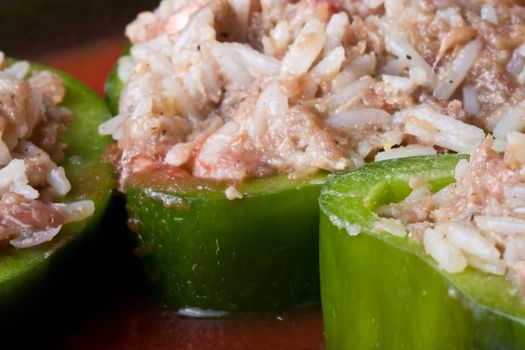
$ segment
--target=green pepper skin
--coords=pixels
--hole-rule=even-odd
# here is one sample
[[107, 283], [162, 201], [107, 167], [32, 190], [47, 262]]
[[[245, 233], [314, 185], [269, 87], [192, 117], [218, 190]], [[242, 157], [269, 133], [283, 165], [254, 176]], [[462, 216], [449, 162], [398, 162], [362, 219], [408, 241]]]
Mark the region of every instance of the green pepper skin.
[[42, 283], [47, 282], [47, 277], [62, 265], [64, 256], [67, 256], [68, 263], [72, 263], [71, 256], [83, 241], [96, 234], [110, 200], [115, 181], [111, 166], [106, 163], [101, 163], [101, 156], [112, 140], [98, 136], [98, 125], [110, 117], [110, 113], [106, 106], [94, 92], [67, 74], [45, 67], [37, 65], [32, 65], [32, 70], [51, 70], [58, 74], [63, 80], [67, 90], [66, 97], [62, 105], [72, 110], [74, 118], [60, 138], [69, 145], [65, 151], [65, 158], [61, 164], [64, 168], [73, 188], [64, 201], [73, 201], [83, 199], [92, 199], [95, 204], [95, 213], [85, 220], [65, 225], [57, 236], [51, 241], [35, 247], [26, 249], [4, 248], [0, 249], [0, 310], [18, 308], [16, 300], [23, 300], [26, 294], [34, 294], [33, 288]]
[[[423, 175], [429, 178], [434, 191], [453, 181], [454, 168], [460, 156], [449, 155], [411, 158], [374, 163], [348, 174], [332, 178], [323, 189], [320, 198], [321, 215], [320, 224], [320, 261], [321, 291], [326, 344], [327, 349], [525, 349], [525, 304], [513, 290], [511, 283], [503, 277], [491, 275], [469, 268], [463, 273], [450, 274], [438, 268], [437, 263], [428, 256], [421, 245], [407, 237], [398, 237], [388, 233], [372, 233], [373, 224], [378, 217], [372, 210], [382, 204], [400, 201], [409, 194], [408, 179], [414, 175]], [[360, 225], [361, 232], [353, 237], [343, 228], [337, 227], [334, 222], [341, 226], [347, 223]]]
[[127, 206], [131, 227], [137, 232], [145, 266], [152, 278], [153, 284], [162, 301], [171, 308], [194, 307], [205, 309], [233, 311], [281, 308], [319, 301], [318, 236], [318, 207], [317, 200], [325, 175], [319, 175], [306, 180], [290, 180], [285, 176], [249, 180], [240, 189], [244, 195], [243, 199], [228, 200], [225, 195], [226, 184], [219, 184], [196, 179], [178, 180], [176, 188], [157, 184], [153, 187], [132, 186], [126, 189]]

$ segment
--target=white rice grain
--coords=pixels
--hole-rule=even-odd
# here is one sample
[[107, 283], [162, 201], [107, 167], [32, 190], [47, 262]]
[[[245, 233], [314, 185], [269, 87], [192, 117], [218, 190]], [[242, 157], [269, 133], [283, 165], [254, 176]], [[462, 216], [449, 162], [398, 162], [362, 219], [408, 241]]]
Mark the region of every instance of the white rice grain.
[[463, 251], [480, 259], [489, 262], [499, 260], [500, 254], [496, 247], [480, 234], [475, 228], [459, 223], [452, 223], [447, 226], [446, 240]]
[[465, 85], [463, 88], [463, 105], [466, 112], [471, 116], [472, 116], [476, 117], [480, 110], [480, 104], [477, 93], [475, 89], [472, 85]]
[[385, 39], [385, 45], [387, 50], [398, 57], [401, 60], [405, 61], [411, 71], [420, 71], [423, 77], [422, 81], [417, 81], [417, 83], [427, 87], [433, 86], [434, 76], [433, 69], [408, 42], [399, 36], [391, 32], [388, 32], [388, 28], [386, 28]]
[[330, 116], [326, 120], [327, 124], [337, 129], [349, 130], [364, 125], [370, 125], [372, 124], [384, 126], [383, 125], [389, 126], [392, 122], [392, 116], [384, 110], [371, 108], [366, 108], [340, 112]]
[[433, 95], [438, 98], [445, 99], [449, 99], [453, 94], [457, 88], [463, 81], [470, 70], [476, 61], [483, 47], [482, 41], [479, 39], [475, 39], [464, 46], [458, 53], [449, 66], [445, 68], [443, 73], [441, 73], [436, 86], [434, 89]]
[[165, 157], [165, 162], [170, 165], [176, 166], [180, 166], [186, 163], [190, 159], [193, 149], [194, 151], [195, 145], [192, 143], [178, 143], [173, 146], [167, 153]]
[[467, 261], [460, 249], [451, 244], [444, 238], [444, 234], [440, 228], [437, 227], [434, 229], [429, 228], [424, 231], [423, 243], [426, 251], [433, 259], [437, 261], [440, 268], [450, 273], [455, 273], [462, 272], [467, 266]]
[[517, 218], [511, 217], [503, 217], [483, 215], [478, 216], [474, 217], [474, 221], [477, 227], [484, 231], [488, 233], [493, 232], [497, 232], [508, 235], [512, 235], [525, 234], [525, 220]]
[[373, 78], [366, 76], [362, 78], [347, 85], [344, 89], [340, 91], [335, 94], [328, 97], [328, 107], [331, 112], [336, 112], [340, 108], [346, 104], [347, 104], [353, 99], [363, 94], [370, 86], [373, 82]]
[[226, 43], [222, 45], [227, 45], [237, 52], [243, 63], [253, 75], [253, 73], [259, 74], [267, 76], [278, 75], [280, 68], [280, 62], [276, 59], [270, 56], [265, 55], [259, 52], [248, 46], [237, 43]]
[[383, 82], [391, 86], [394, 90], [403, 92], [411, 94], [417, 87], [416, 82], [415, 84], [414, 80], [408, 78], [384, 74], [382, 77]]
[[481, 13], [481, 18], [490, 22], [497, 25], [498, 23], [498, 17], [495, 9], [493, 5], [488, 3], [484, 4], [481, 8], [480, 15]]
[[0, 167], [3, 166], [7, 165], [11, 160], [10, 150], [2, 139], [2, 136], [3, 132], [0, 132]]
[[470, 164], [468, 160], [464, 159], [461, 159], [457, 164], [455, 168], [454, 175], [456, 182], [459, 182], [469, 168]]
[[235, 50], [231, 49], [227, 44], [217, 43], [212, 45], [210, 51], [217, 65], [221, 68], [221, 72], [230, 83], [236, 83], [240, 88], [247, 89], [252, 83], [254, 79], [240, 57], [238, 55]]
[[328, 53], [311, 71], [311, 75], [313, 79], [316, 79], [321, 82], [330, 80], [338, 74], [345, 59], [345, 51], [342, 46], [338, 46]]
[[375, 54], [371, 53], [358, 57], [351, 62], [333, 79], [332, 86], [332, 91], [338, 91], [343, 89], [349, 84], [365, 76], [373, 74], [376, 68], [377, 62]]
[[[459, 153], [469, 153], [485, 138], [485, 134], [483, 130], [473, 125], [467, 124], [454, 118], [448, 116], [437, 112], [428, 106], [420, 105], [420, 106], [394, 114], [394, 122], [405, 122], [404, 128], [405, 132], [431, 142], [441, 147], [452, 150]], [[420, 127], [430, 125], [431, 130], [425, 130]], [[421, 126], [418, 121], [424, 123]]]
[[510, 186], [504, 188], [504, 194], [505, 204], [511, 208], [517, 213], [521, 214], [525, 214], [525, 183], [520, 183]]
[[131, 57], [129, 56], [123, 56], [118, 60], [117, 67], [117, 74], [118, 78], [122, 83], [126, 83], [129, 79], [133, 71], [135, 63]]
[[[99, 125], [98, 132], [102, 135], [112, 135], [114, 134], [120, 129], [127, 118], [126, 114], [122, 114], [114, 117]], [[114, 138], [117, 139], [118, 141], [118, 138]]]
[[0, 196], [10, 192], [16, 193], [21, 195], [28, 199], [36, 199], [39, 195], [38, 191], [29, 186], [27, 177], [25, 164], [23, 160], [19, 159], [13, 159], [4, 167], [0, 169]]
[[326, 43], [324, 49], [324, 54], [325, 56], [330, 52], [337, 47], [341, 45], [345, 32], [348, 27], [350, 23], [348, 16], [345, 12], [339, 12], [331, 17], [326, 27]]
[[65, 196], [71, 189], [71, 185], [69, 181], [66, 176], [65, 171], [63, 167], [58, 167], [53, 169], [48, 173], [47, 180], [48, 184], [61, 196]]
[[28, 74], [30, 69], [30, 64], [26, 61], [18, 61], [20, 62], [16, 62], [4, 70], [4, 72], [9, 74], [16, 78], [21, 80], [25, 78]]
[[509, 237], [505, 242], [505, 246], [506, 248], [504, 254], [504, 260], [507, 265], [511, 266], [520, 261], [525, 261], [525, 237]]
[[479, 257], [468, 254], [465, 254], [466, 260], [467, 258], [468, 265], [488, 273], [501, 276], [505, 275], [506, 269], [506, 262], [500, 259], [493, 261], [488, 262], [485, 260], [479, 258]]
[[499, 120], [495, 125], [493, 130], [493, 134], [497, 142], [499, 143], [495, 144], [497, 151], [503, 151], [506, 146], [506, 138], [508, 133], [515, 131], [521, 131], [525, 129], [525, 118], [522, 117], [525, 113], [525, 99], [518, 104], [518, 105], [510, 107], [504, 107], [492, 114], [500, 114], [500, 116], [494, 116], [494, 118]]
[[62, 211], [64, 216], [64, 223], [66, 224], [72, 222], [83, 220], [93, 215], [95, 211], [95, 206], [93, 200], [82, 200], [74, 202], [67, 203]]
[[52, 240], [60, 231], [63, 225], [60, 225], [55, 227], [49, 228], [42, 230], [33, 231], [29, 232], [24, 232], [14, 239], [10, 241], [10, 244], [15, 247], [20, 249], [33, 247]]
[[406, 227], [402, 224], [400, 220], [392, 218], [379, 218], [374, 224], [374, 230], [377, 232], [386, 232], [399, 237], [406, 237], [407, 233]]
[[409, 145], [407, 146], [403, 146], [395, 148], [392, 148], [388, 150], [377, 153], [374, 159], [376, 161], [380, 161], [392, 159], [409, 157], [430, 155], [434, 155], [438, 152], [432, 147], [427, 147], [416, 145]]
[[323, 30], [323, 26], [320, 21], [314, 18], [309, 20], [304, 26], [284, 57], [281, 64], [281, 76], [288, 77], [295, 77], [300, 76], [306, 73], [321, 52], [324, 46], [326, 38], [326, 35]]

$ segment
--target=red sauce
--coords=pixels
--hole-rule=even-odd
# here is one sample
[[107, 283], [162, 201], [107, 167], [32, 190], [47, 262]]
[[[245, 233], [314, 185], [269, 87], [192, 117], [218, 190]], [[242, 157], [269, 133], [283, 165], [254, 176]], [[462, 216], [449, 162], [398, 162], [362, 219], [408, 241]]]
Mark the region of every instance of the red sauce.
[[104, 96], [104, 85], [106, 78], [123, 50], [127, 42], [126, 39], [120, 36], [95, 41], [76, 47], [65, 48], [60, 51], [56, 52], [47, 53], [36, 58], [36, 62], [55, 67], [69, 73], [85, 83], [93, 89], [102, 97]]
[[172, 312], [166, 312], [156, 305], [148, 301], [137, 299], [112, 310], [101, 319], [97, 319], [68, 342], [66, 348], [79, 350], [100, 349], [131, 349], [226, 350], [244, 349], [251, 350], [318, 350], [323, 348], [322, 331], [322, 322], [318, 308], [311, 308], [278, 314], [268, 315], [244, 315], [219, 319], [201, 319], [181, 317]]
[[[262, 314], [238, 315], [220, 319], [198, 319], [182, 317], [172, 312], [168, 312], [152, 302], [145, 292], [139, 290], [117, 298], [121, 303], [112, 303], [94, 312], [94, 316], [64, 344], [66, 349], [171, 349], [224, 350], [246, 349], [261, 350], [265, 349], [286, 350], [317, 350], [323, 348], [322, 318], [319, 306], [277, 314]], [[61, 69], [77, 77], [103, 96], [104, 81], [118, 58], [126, 42], [121, 36], [97, 41], [79, 47], [71, 48], [37, 57], [35, 61]]]

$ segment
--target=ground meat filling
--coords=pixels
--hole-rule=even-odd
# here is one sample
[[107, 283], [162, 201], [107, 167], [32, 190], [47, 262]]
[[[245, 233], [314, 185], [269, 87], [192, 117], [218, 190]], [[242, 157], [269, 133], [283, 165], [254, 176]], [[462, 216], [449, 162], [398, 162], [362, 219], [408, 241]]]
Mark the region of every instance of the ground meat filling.
[[64, 98], [66, 92], [62, 80], [55, 74], [48, 71], [37, 71], [29, 74], [29, 64], [25, 62], [10, 63], [6, 61], [0, 51], [0, 246], [10, 245], [20, 248], [30, 247], [51, 240], [60, 230], [63, 225], [69, 222], [83, 219], [93, 213], [94, 205], [92, 201], [81, 201], [73, 203], [56, 203], [70, 191], [71, 186], [62, 167], [56, 165], [62, 159], [65, 146], [59, 140], [59, 134], [63, 131], [71, 117], [71, 113], [58, 105]]
[[163, 167], [179, 167], [200, 178], [239, 181], [249, 177], [285, 173], [293, 177], [302, 177], [322, 169], [333, 172], [355, 168], [367, 161], [451, 151], [469, 153], [490, 133], [494, 133], [496, 149], [503, 151], [508, 131], [519, 131], [523, 123], [515, 117], [525, 95], [522, 86], [525, 75], [525, 9], [516, 1], [490, 3], [455, 1], [408, 1], [402, 0], [356, 1], [210, 0], [206, 1], [164, 0], [155, 11], [142, 13], [126, 30], [133, 45], [130, 56], [119, 61], [119, 77], [127, 83], [121, 95], [119, 115], [101, 126], [100, 133], [113, 135], [121, 151], [120, 165], [122, 189], [129, 175]]
[[414, 191], [402, 202], [380, 207], [377, 211], [383, 218], [379, 220], [378, 229], [388, 231], [389, 226], [402, 227], [402, 231], [423, 244], [428, 254], [436, 260], [440, 267], [451, 273], [461, 272], [468, 266], [480, 269], [488, 273], [507, 276], [525, 296], [525, 206], [525, 134], [517, 132], [508, 133], [506, 150], [500, 153], [493, 150], [493, 140], [490, 136], [472, 153], [470, 161], [464, 160], [459, 162], [456, 168], [456, 182], [433, 194], [427, 189], [426, 181], [414, 181]]

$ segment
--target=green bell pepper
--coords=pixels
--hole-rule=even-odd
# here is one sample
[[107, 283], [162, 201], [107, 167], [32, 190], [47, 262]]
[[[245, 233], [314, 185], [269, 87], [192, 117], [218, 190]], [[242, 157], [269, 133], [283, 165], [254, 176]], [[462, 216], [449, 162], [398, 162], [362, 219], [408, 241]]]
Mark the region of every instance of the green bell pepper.
[[410, 193], [408, 179], [415, 175], [428, 177], [433, 192], [454, 181], [454, 168], [461, 156], [453, 155], [410, 158], [373, 163], [353, 172], [330, 179], [322, 191], [320, 198], [321, 216], [320, 221], [320, 261], [321, 289], [326, 345], [328, 349], [525, 349], [525, 305], [520, 295], [516, 295], [510, 282], [503, 277], [492, 275], [470, 268], [461, 273], [450, 274], [438, 268], [437, 263], [426, 254], [422, 245], [407, 237], [398, 237], [386, 232], [374, 233], [373, 226], [378, 217], [373, 210], [381, 205], [400, 201]]
[[[291, 180], [285, 175], [251, 179], [245, 182], [239, 189], [243, 194], [243, 199], [230, 200], [226, 198], [225, 191], [229, 184], [221, 182], [198, 179], [189, 176], [167, 179], [161, 174], [151, 173], [129, 181], [125, 191], [130, 226], [137, 234], [139, 247], [136, 251], [141, 256], [155, 291], [161, 301], [171, 308], [193, 307], [225, 311], [256, 310], [287, 307], [319, 302], [318, 233], [319, 224], [317, 199], [326, 174], [319, 173], [306, 179]], [[118, 110], [118, 100], [123, 84], [119, 79], [115, 67], [106, 84], [107, 104]]]
[[23, 249], [7, 248], [0, 248], [0, 311], [1, 317], [5, 316], [4, 310], [18, 308], [17, 301], [24, 300], [25, 296], [33, 294], [36, 286], [47, 282], [47, 278], [55, 268], [59, 268], [62, 256], [67, 255], [89, 237], [95, 235], [98, 227], [109, 204], [114, 183], [113, 170], [109, 164], [101, 162], [101, 155], [112, 140], [98, 135], [98, 125], [110, 117], [109, 110], [93, 91], [67, 74], [39, 65], [32, 65], [31, 70], [50, 70], [59, 75], [63, 80], [67, 91], [65, 99], [61, 105], [68, 108], [73, 114], [72, 121], [61, 136], [61, 140], [67, 144], [64, 160], [60, 165], [64, 167], [72, 188], [64, 201], [68, 202], [83, 199], [91, 199], [95, 205], [95, 211], [92, 216], [84, 220], [67, 224], [53, 240], [35, 247]]
[[243, 194], [243, 199], [229, 200], [224, 195], [227, 184], [190, 178], [173, 181], [159, 181], [149, 176], [126, 187], [127, 210], [132, 228], [137, 232], [144, 263], [162, 300], [170, 307], [198, 307], [202, 309], [226, 310], [230, 311], [285, 307], [319, 300], [318, 261], [318, 209], [317, 200], [324, 175], [320, 175], [304, 180], [290, 180], [285, 176], [249, 180], [240, 189]]

